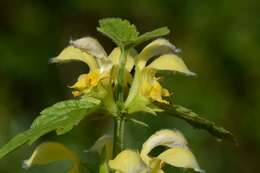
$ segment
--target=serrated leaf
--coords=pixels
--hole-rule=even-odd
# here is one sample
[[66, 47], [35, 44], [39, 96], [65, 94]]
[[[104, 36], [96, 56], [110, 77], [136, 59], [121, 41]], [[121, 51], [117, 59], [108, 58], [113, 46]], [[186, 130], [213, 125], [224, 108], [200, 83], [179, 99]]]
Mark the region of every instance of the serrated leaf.
[[139, 33], [136, 28], [135, 25], [131, 24], [130, 23], [129, 21], [120, 19], [121, 18], [105, 18], [107, 19], [103, 19], [99, 20], [99, 25], [101, 26], [97, 28], [97, 30], [107, 36], [111, 39], [118, 45], [121, 47], [134, 41], [138, 38]]
[[137, 45], [149, 40], [166, 35], [170, 32], [168, 28], [166, 27], [162, 27], [149, 32], [147, 32], [139, 36], [139, 33], [135, 26], [128, 21], [127, 20], [123, 20], [119, 18], [108, 18], [104, 19], [101, 19], [99, 22], [100, 27], [97, 28], [97, 30], [105, 35], [114, 41], [120, 48], [128, 46], [131, 47], [137, 46]]
[[165, 112], [169, 115], [179, 118], [187, 122], [195, 128], [202, 129], [203, 129], [207, 131], [212, 135], [218, 138], [219, 139], [225, 139], [231, 141], [236, 144], [237, 144], [237, 142], [232, 133], [224, 128], [216, 125], [215, 123], [204, 118], [195, 113], [191, 110], [180, 105], [174, 105], [176, 104], [170, 105], [160, 104], [160, 107], [165, 110]]
[[60, 135], [65, 133], [72, 129], [72, 127], [76, 125], [86, 116], [97, 109], [100, 105], [100, 101], [92, 98], [85, 98], [78, 100], [70, 100], [64, 101], [57, 103], [52, 106], [47, 108], [41, 112], [41, 114], [33, 123], [30, 129], [27, 130], [22, 133], [18, 134], [17, 136], [12, 139], [5, 145], [0, 149], [0, 159], [10, 152], [14, 150], [20, 146], [28, 142], [30, 144], [42, 136], [52, 131], [56, 131], [57, 135]]
[[136, 45], [140, 44], [146, 41], [159, 37], [166, 35], [170, 33], [170, 30], [166, 27], [162, 27], [160, 28], [159, 28], [149, 32], [147, 32], [138, 37], [136, 41], [135, 42]]

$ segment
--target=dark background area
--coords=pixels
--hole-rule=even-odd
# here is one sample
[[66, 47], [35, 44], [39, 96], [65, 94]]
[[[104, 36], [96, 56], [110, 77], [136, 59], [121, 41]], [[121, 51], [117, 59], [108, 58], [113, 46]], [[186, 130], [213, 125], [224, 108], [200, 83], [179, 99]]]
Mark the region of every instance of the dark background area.
[[[206, 132], [194, 129], [183, 121], [169, 117], [156, 117], [148, 115], [136, 116], [150, 125], [149, 129], [128, 123], [127, 128], [128, 135], [125, 140], [130, 148], [140, 148], [145, 139], [158, 129], [167, 128], [176, 128], [183, 132], [187, 139], [202, 168], [210, 173], [228, 172], [235, 173], [257, 172], [260, 156], [260, 73], [259, 69], [260, 61], [259, 51], [260, 47], [260, 1], [254, 0], [224, 0], [212, 1], [200, 0], [196, 1], [188, 0], [140, 0], [126, 1], [112, 0], [108, 1], [88, 0], [23, 0], [0, 0], [0, 7], [0, 146], [5, 143], [16, 134], [28, 128], [33, 120], [42, 109], [64, 99], [72, 98], [70, 91], [67, 86], [73, 84], [80, 73], [84, 72], [88, 69], [81, 63], [74, 63], [59, 65], [48, 64], [48, 60], [56, 55], [67, 45], [70, 38], [77, 38], [88, 35], [98, 38], [107, 51], [111, 51], [114, 45], [110, 40], [97, 33], [96, 28], [99, 19], [107, 17], [118, 17], [127, 19], [136, 25], [141, 33], [163, 26], [167, 26], [172, 30], [167, 38], [178, 47], [182, 49], [181, 56], [192, 70], [199, 75], [195, 78], [178, 75], [173, 76], [168, 73], [163, 83], [173, 92], [172, 101], [190, 108], [207, 118], [214, 121], [232, 131], [238, 139], [239, 147], [227, 142], [219, 142]], [[56, 137], [54, 133], [49, 134], [42, 138], [41, 141], [52, 140], [62, 142], [80, 153], [87, 148], [100, 136], [111, 129], [111, 121], [89, 117], [66, 135]], [[0, 161], [0, 173], [51, 172], [67, 172], [58, 164], [53, 164], [47, 167], [36, 166], [27, 171], [21, 168], [22, 160], [28, 158], [35, 145], [31, 147], [26, 145]], [[138, 46], [139, 50], [145, 45]]]

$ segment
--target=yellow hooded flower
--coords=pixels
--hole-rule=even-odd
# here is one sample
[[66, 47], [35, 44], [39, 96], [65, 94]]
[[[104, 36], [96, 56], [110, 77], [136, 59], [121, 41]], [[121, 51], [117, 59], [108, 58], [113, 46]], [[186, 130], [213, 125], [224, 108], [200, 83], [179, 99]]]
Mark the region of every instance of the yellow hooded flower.
[[[121, 51], [118, 47], [114, 49], [108, 57], [104, 49], [99, 42], [95, 39], [91, 37], [84, 37], [77, 40], [70, 42], [70, 46], [66, 48], [55, 58], [51, 59], [51, 62], [62, 62], [71, 61], [75, 60], [84, 62], [89, 68], [89, 72], [85, 74], [81, 74], [75, 84], [70, 87], [76, 90], [72, 92], [74, 96], [78, 96], [84, 93], [88, 93], [92, 89], [100, 85], [108, 85], [112, 82], [115, 82], [115, 80], [111, 81], [109, 78], [111, 74], [111, 70], [118, 67]], [[136, 54], [135, 50], [131, 50], [127, 56], [126, 71], [129, 73], [126, 73], [127, 77], [127, 82], [131, 81], [131, 76], [129, 72], [131, 71], [134, 64], [133, 56]]]
[[[143, 146], [140, 154], [134, 151], [130, 150], [125, 150], [118, 154], [118, 156], [113, 160], [109, 161], [109, 166], [118, 172], [123, 173], [163, 173], [163, 165], [168, 164], [175, 167], [192, 169], [198, 172], [205, 172], [201, 170], [193, 154], [187, 146], [187, 142], [183, 135], [179, 131], [173, 130], [169, 130], [165, 129], [167, 130], [162, 130], [157, 132], [147, 139]], [[155, 157], [148, 156], [149, 154], [156, 146], [165, 146], [169, 148]]]
[[168, 90], [162, 87], [158, 81], [160, 79], [155, 76], [156, 72], [154, 69], [150, 68], [146, 68], [143, 70], [142, 79], [142, 83], [140, 84], [140, 88], [139, 90], [142, 95], [154, 101], [160, 102], [163, 103], [168, 103], [165, 99], [164, 101], [162, 97], [164, 97], [171, 96]]
[[[157, 39], [146, 46], [139, 54], [136, 58], [135, 65], [135, 74], [129, 94], [125, 102], [125, 106], [130, 113], [138, 111], [145, 111], [149, 110], [149, 112], [153, 113], [157, 111], [149, 106], [154, 101], [168, 104], [168, 101], [164, 100], [163, 97], [171, 96], [170, 95], [169, 91], [161, 86], [159, 82], [160, 78], [156, 77], [157, 70], [164, 70], [183, 73], [187, 75], [195, 75], [195, 73], [191, 72], [187, 67], [182, 59], [176, 55], [176, 47], [169, 42], [168, 40], [160, 38], [161, 39]], [[152, 58], [156, 58], [152, 62], [148, 64]], [[143, 103], [137, 104], [136, 102], [140, 101], [141, 99]]]
[[[185, 138], [179, 131], [175, 130], [170, 130], [166, 129], [157, 132], [147, 139], [145, 143], [144, 143], [141, 151], [140, 156], [144, 162], [148, 165], [156, 172], [160, 172], [163, 167], [165, 163], [175, 167], [186, 168], [194, 169], [195, 171], [199, 172], [203, 172], [200, 168], [195, 158], [195, 157], [187, 145], [187, 142]], [[158, 146], [165, 146], [170, 148], [161, 153], [156, 157], [150, 157], [149, 154], [152, 150], [154, 148]]]

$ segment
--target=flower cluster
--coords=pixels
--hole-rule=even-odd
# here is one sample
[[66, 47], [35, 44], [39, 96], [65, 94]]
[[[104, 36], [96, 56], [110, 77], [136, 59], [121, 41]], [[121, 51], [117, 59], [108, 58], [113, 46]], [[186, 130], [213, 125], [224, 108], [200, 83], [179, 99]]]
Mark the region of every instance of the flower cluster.
[[[200, 168], [193, 154], [188, 147], [187, 142], [183, 135], [179, 131], [175, 130], [169, 130], [165, 129], [157, 132], [148, 138], [143, 145], [142, 149], [140, 153], [132, 150], [125, 150], [118, 154], [118, 156], [114, 160], [108, 161], [111, 168], [119, 172], [126, 173], [149, 173], [147, 172], [156, 173], [164, 173], [163, 168], [165, 164], [168, 164], [175, 167], [192, 169], [198, 172], [204, 172]], [[155, 157], [151, 157], [149, 154], [152, 150], [159, 146], [165, 146], [169, 148], [161, 153]]]
[[[139, 53], [133, 48], [128, 51], [125, 68], [124, 87], [127, 92], [124, 106], [125, 112], [132, 113], [139, 111], [144, 111], [154, 113], [160, 110], [153, 105], [153, 102], [159, 102], [167, 104], [169, 102], [163, 98], [170, 96], [170, 92], [165, 88], [163, 88], [159, 82], [161, 78], [156, 76], [157, 71], [164, 70], [183, 73], [187, 75], [194, 75], [194, 73], [189, 70], [182, 59], [176, 55], [177, 50], [175, 46], [171, 44], [167, 39], [160, 38], [153, 41], [149, 44]], [[75, 84], [70, 87], [75, 90], [71, 93], [75, 96], [88, 95], [97, 97], [103, 101], [108, 110], [114, 111], [117, 108], [111, 109], [111, 105], [115, 105], [114, 96], [113, 94], [115, 89], [114, 86], [118, 83], [117, 79], [121, 53], [121, 49], [117, 47], [108, 55], [102, 46], [96, 39], [89, 37], [85, 37], [74, 41], [71, 41], [69, 46], [62, 51], [57, 57], [52, 59], [51, 62], [63, 62], [75, 60], [85, 62], [89, 68], [89, 72], [85, 74], [81, 74]]]
[[[143, 146], [140, 152], [134, 150], [126, 149], [121, 152], [112, 160], [112, 143], [113, 137], [106, 135], [98, 139], [94, 145], [87, 152], [98, 152], [100, 155], [105, 148], [107, 153], [106, 157], [109, 161], [108, 162], [108, 166], [117, 173], [164, 173], [163, 168], [166, 164], [179, 168], [183, 168], [192, 169], [197, 172], [205, 172], [200, 169], [195, 157], [189, 148], [186, 140], [180, 132], [176, 130], [171, 130], [165, 129], [157, 132], [148, 138], [143, 144]], [[53, 161], [62, 160], [70, 160], [73, 164], [70, 170], [70, 173], [79, 173], [79, 160], [73, 151], [58, 143], [48, 142], [42, 144], [37, 148], [29, 159], [24, 162], [24, 167], [28, 168], [35, 164], [41, 165], [43, 164], [47, 164]], [[158, 146], [165, 146], [170, 148], [160, 153], [155, 157], [150, 156], [151, 151]]]
[[[158, 75], [158, 71], [165, 71], [176, 72], [188, 75], [196, 75], [190, 71], [182, 59], [178, 55], [178, 49], [166, 39], [160, 37], [167, 35], [170, 31], [167, 27], [163, 27], [141, 34], [138, 31], [135, 26], [126, 20], [115, 18], [107, 18], [99, 21], [99, 26], [97, 30], [112, 40], [118, 47], [114, 48], [109, 55], [95, 38], [89, 37], [85, 37], [75, 40], [70, 41], [69, 45], [56, 57], [51, 59], [50, 62], [57, 63], [71, 61], [80, 61], [85, 63], [88, 67], [88, 72], [80, 75], [75, 83], [70, 86], [72, 93], [75, 98], [59, 102], [43, 110], [40, 114], [33, 122], [30, 128], [16, 136], [0, 149], [0, 159], [23, 144], [28, 143], [30, 144], [42, 136], [52, 131], [56, 131], [57, 135], [65, 134], [86, 117], [91, 114], [100, 112], [105, 115], [113, 118], [114, 133], [113, 137], [106, 135], [97, 140], [89, 152], [95, 152], [99, 155], [98, 167], [88, 172], [110, 173], [112, 171], [118, 173], [163, 173], [166, 164], [179, 168], [188, 168], [198, 172], [203, 172], [200, 168], [183, 135], [178, 130], [162, 130], [157, 132], [145, 141], [140, 152], [133, 150], [124, 148], [124, 143], [125, 123], [128, 120], [144, 126], [149, 126], [143, 122], [133, 118], [132, 113], [143, 112], [154, 114], [161, 112], [179, 118], [186, 121], [194, 127], [204, 129], [217, 138], [226, 139], [236, 142], [233, 135], [225, 129], [215, 125], [215, 123], [201, 117], [192, 111], [180, 105], [172, 104], [165, 98], [170, 96], [172, 92], [162, 86], [160, 82], [162, 78]], [[81, 172], [82, 162], [73, 151], [61, 144], [54, 142], [47, 142], [38, 146], [29, 159], [24, 162], [24, 167], [28, 168], [35, 164], [42, 165], [55, 161], [64, 160], [68, 160], [72, 162], [72, 166], [68, 173], [77, 173]], [[149, 40], [153, 40], [139, 52], [135, 48], [136, 46]], [[167, 147], [167, 149], [154, 156], [152, 151], [159, 146]]]

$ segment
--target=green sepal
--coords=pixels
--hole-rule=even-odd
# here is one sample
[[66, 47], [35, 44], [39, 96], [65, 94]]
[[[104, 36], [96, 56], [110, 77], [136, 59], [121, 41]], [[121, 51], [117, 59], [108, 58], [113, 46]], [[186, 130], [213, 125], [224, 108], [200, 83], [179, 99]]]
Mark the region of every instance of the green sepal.
[[151, 114], [156, 115], [157, 112], [162, 112], [163, 110], [159, 107], [152, 103], [149, 98], [145, 98], [147, 97], [140, 95], [142, 94], [137, 94], [134, 98], [132, 102], [127, 106], [126, 111], [128, 114], [132, 114], [138, 112], [146, 112]]
[[236, 144], [237, 144], [237, 142], [232, 133], [224, 128], [216, 125], [215, 123], [204, 118], [195, 113], [191, 110], [180, 105], [171, 104], [173, 105], [160, 104], [160, 107], [165, 110], [164, 114], [165, 113], [171, 116], [173, 116], [181, 119], [185, 121], [195, 128], [202, 129], [206, 130], [207, 131], [212, 135], [218, 138], [219, 139], [223, 139], [228, 140]]
[[45, 109], [41, 112], [39, 117], [35, 119], [31, 126], [31, 128], [19, 134], [12, 139], [5, 145], [0, 149], [0, 159], [10, 152], [14, 150], [20, 146], [26, 143], [32, 144], [35, 141], [42, 136], [52, 131], [56, 131], [57, 135], [63, 134], [69, 131], [83, 119], [83, 118], [99, 108], [101, 103], [99, 100], [92, 98], [83, 98], [85, 99], [73, 100], [68, 100], [57, 103], [52, 106]]

